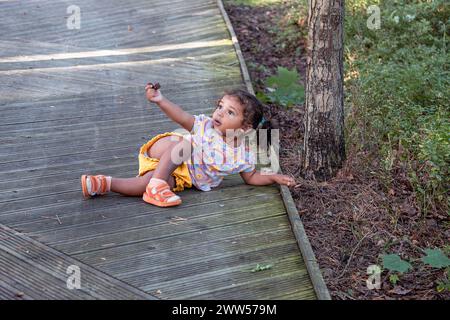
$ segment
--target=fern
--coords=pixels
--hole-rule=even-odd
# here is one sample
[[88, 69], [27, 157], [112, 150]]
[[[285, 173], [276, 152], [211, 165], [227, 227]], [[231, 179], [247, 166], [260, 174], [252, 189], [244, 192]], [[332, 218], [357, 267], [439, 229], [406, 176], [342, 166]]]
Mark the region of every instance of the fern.
[[303, 86], [299, 84], [299, 76], [296, 69], [290, 70], [282, 67], [278, 67], [277, 74], [270, 77], [266, 80], [267, 93], [258, 93], [257, 96], [264, 102], [269, 102], [280, 105], [287, 108], [304, 103], [305, 92]]

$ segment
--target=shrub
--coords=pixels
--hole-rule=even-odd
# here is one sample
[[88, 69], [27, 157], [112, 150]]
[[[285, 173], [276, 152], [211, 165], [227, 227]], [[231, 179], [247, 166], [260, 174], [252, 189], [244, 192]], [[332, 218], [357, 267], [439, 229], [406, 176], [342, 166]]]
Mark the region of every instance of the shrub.
[[449, 4], [442, 0], [428, 2], [422, 1], [379, 1], [381, 16], [381, 29], [369, 30], [366, 25], [367, 13], [363, 1], [351, 0], [347, 2], [347, 13], [345, 23], [345, 48], [346, 96], [349, 143], [360, 149], [376, 150], [385, 166], [385, 170], [389, 171], [395, 161], [399, 161], [407, 168], [410, 181], [418, 195], [419, 204], [425, 213], [435, 201], [447, 207], [446, 199], [447, 187], [449, 182], [448, 171], [450, 160], [449, 134], [450, 130], [448, 55], [446, 51], [446, 40], [448, 36]]

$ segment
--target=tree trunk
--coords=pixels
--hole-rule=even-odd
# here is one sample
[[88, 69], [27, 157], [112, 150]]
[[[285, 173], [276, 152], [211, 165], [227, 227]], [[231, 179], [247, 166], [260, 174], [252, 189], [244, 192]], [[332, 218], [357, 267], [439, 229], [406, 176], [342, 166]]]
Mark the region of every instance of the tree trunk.
[[343, 88], [343, 36], [344, 0], [309, 0], [309, 6], [308, 25], [309, 29], [306, 85], [305, 114], [304, 125], [305, 131], [302, 161], [302, 168], [306, 179], [326, 180], [333, 176], [342, 165], [345, 159]]

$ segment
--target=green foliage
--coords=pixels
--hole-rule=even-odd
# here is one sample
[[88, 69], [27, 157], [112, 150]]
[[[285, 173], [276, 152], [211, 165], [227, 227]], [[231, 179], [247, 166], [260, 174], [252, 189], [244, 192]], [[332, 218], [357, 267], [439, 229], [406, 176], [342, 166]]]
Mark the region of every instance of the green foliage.
[[299, 84], [299, 76], [296, 69], [290, 70], [282, 67], [278, 67], [277, 74], [270, 77], [266, 80], [267, 93], [258, 93], [256, 97], [260, 98], [263, 102], [270, 102], [286, 107], [290, 107], [294, 105], [298, 105], [304, 103], [304, 87]]
[[424, 263], [430, 265], [431, 267], [438, 268], [444, 268], [450, 266], [450, 259], [439, 249], [425, 249], [426, 256], [421, 259]]
[[439, 281], [438, 284], [437, 288], [435, 289], [439, 292], [450, 291], [450, 283], [447, 279], [447, 281]]
[[446, 275], [444, 279], [437, 282], [438, 285], [436, 289], [439, 292], [449, 291], [450, 293], [450, 268], [447, 268], [446, 271]]
[[283, 53], [283, 50], [287, 49], [287, 52], [295, 52], [295, 58], [305, 54], [299, 45], [307, 40], [308, 27], [307, 29], [306, 21], [308, 14], [307, 7], [308, 9], [307, 1], [289, 1], [283, 5], [289, 4], [286, 8], [285, 14], [283, 18], [277, 20], [268, 31], [273, 35], [273, 42], [274, 50]]
[[266, 270], [271, 269], [273, 265], [271, 264], [257, 264], [256, 267], [251, 270], [251, 272], [257, 272]]
[[399, 276], [396, 274], [391, 274], [389, 277], [389, 281], [395, 286], [399, 280]]
[[[432, 267], [437, 269], [446, 268], [445, 276], [437, 282], [436, 290], [439, 292], [450, 291], [450, 259], [446, 255], [446, 254], [439, 249], [428, 249], [430, 248], [424, 250], [427, 256], [423, 256], [419, 261]], [[388, 270], [392, 273], [389, 276], [389, 280], [391, 284], [395, 286], [399, 280], [399, 275], [393, 272], [397, 272], [401, 274], [413, 269], [412, 265], [408, 262], [403, 260], [396, 254], [386, 254], [382, 256], [383, 268]], [[447, 247], [443, 250], [446, 251]]]
[[447, 198], [447, 187], [450, 182], [448, 169], [450, 165], [450, 97], [449, 56], [446, 49], [449, 29], [450, 4], [445, 0], [425, 1], [414, 0], [378, 1], [381, 15], [381, 29], [370, 30], [366, 25], [368, 16], [366, 12], [367, 5], [378, 4], [371, 1], [351, 0], [346, 2], [345, 35], [346, 106], [350, 109], [346, 116], [348, 142], [357, 148], [378, 153], [387, 177], [395, 162], [408, 170], [408, 179], [417, 194], [417, 200], [424, 214], [439, 203], [442, 208], [448, 207]]
[[383, 268], [387, 269], [391, 271], [396, 271], [401, 273], [405, 273], [406, 272], [410, 269], [412, 269], [412, 265], [408, 262], [403, 260], [396, 254], [387, 254], [382, 256], [383, 264]]

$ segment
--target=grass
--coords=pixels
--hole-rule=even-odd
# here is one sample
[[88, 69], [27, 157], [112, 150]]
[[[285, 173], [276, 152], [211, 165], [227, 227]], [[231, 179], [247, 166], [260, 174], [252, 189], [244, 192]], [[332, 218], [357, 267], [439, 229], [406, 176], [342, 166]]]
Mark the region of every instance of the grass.
[[380, 162], [380, 170], [375, 173], [383, 176], [387, 191], [395, 182], [396, 176], [392, 173], [400, 169], [406, 173], [408, 182], [416, 194], [418, 205], [425, 216], [430, 211], [446, 211], [448, 207], [447, 188], [449, 181], [448, 170], [450, 163], [450, 116], [448, 88], [450, 84], [449, 75], [449, 57], [446, 49], [448, 36], [449, 5], [444, 1], [379, 1], [381, 16], [381, 29], [369, 30], [366, 26], [367, 15], [364, 6], [374, 3], [361, 0], [349, 0], [347, 4], [347, 17], [345, 23], [345, 48], [346, 128], [348, 149], [356, 151], [365, 150]]

